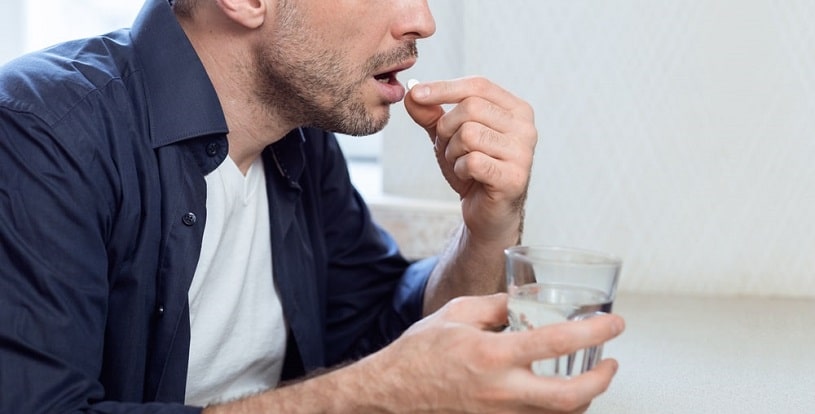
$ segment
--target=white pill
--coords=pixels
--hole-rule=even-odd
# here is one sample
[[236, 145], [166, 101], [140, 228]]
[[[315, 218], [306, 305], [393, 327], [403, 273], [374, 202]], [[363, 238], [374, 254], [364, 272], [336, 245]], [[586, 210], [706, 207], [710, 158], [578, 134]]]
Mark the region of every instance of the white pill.
[[419, 81], [415, 79], [409, 79], [407, 82], [407, 89], [410, 90], [419, 83]]

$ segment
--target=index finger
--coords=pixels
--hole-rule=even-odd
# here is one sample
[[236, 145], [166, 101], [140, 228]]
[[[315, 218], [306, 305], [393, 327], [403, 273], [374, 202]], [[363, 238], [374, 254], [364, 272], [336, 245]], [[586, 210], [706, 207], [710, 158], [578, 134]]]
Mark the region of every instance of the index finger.
[[624, 329], [624, 322], [621, 317], [611, 314], [607, 314], [580, 321], [572, 321], [559, 323], [519, 332], [512, 332], [505, 334], [504, 339], [510, 343], [504, 345], [513, 350], [513, 356], [518, 364], [529, 364], [536, 360], [551, 358], [572, 353], [582, 349], [601, 344], [619, 335]]
[[477, 96], [489, 101], [494, 104], [507, 109], [513, 108], [523, 103], [519, 98], [496, 84], [482, 77], [467, 77], [458, 79], [439, 81], [423, 82], [412, 88], [409, 92], [410, 98], [420, 105], [438, 105], [459, 103], [468, 97]]

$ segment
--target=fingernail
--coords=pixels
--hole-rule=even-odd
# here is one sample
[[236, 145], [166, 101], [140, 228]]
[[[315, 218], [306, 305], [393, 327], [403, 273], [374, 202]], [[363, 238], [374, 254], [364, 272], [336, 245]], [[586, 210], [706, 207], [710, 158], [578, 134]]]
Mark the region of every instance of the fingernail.
[[424, 98], [430, 95], [430, 89], [428, 86], [422, 85], [416, 85], [411, 89], [412, 95], [413, 93], [414, 98]]

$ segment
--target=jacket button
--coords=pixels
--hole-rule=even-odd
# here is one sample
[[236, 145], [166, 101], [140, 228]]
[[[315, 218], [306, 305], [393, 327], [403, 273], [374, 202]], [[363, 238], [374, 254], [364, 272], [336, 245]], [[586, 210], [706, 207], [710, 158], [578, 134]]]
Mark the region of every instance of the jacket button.
[[213, 142], [208, 143], [206, 146], [206, 153], [210, 156], [214, 156], [218, 154], [218, 151], [219, 147], [218, 143], [213, 141]]
[[197, 221], [197, 216], [192, 212], [188, 212], [182, 216], [182, 221], [186, 226], [190, 226], [194, 225]]
[[157, 313], [160, 317], [161, 316], [164, 314], [165, 310], [164, 306], [159, 305], [157, 309]]

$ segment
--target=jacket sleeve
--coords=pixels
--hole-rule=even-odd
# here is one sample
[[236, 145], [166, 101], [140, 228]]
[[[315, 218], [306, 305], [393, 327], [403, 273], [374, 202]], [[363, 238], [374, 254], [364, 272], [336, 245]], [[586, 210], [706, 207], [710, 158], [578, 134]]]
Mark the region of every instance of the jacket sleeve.
[[388, 344], [421, 317], [426, 282], [436, 262], [434, 257], [411, 263], [402, 256], [394, 239], [374, 222], [364, 200], [350, 182], [346, 161], [333, 133], [319, 139], [324, 145], [321, 162], [322, 170], [321, 185], [322, 223], [328, 257], [326, 350], [327, 362], [331, 364], [359, 357], [375, 351]]
[[[126, 401], [106, 401], [110, 396], [100, 380], [106, 348], [106, 329], [110, 287], [107, 243], [111, 230], [111, 216], [115, 207], [115, 189], [111, 184], [111, 173], [98, 158], [102, 155], [81, 144], [84, 132], [76, 125], [55, 132], [54, 123], [24, 112], [0, 107], [0, 268], [0, 413], [166, 413], [199, 412], [198, 408], [184, 407], [180, 404], [140, 404], [137, 398]], [[138, 391], [141, 383], [133, 387]]]

